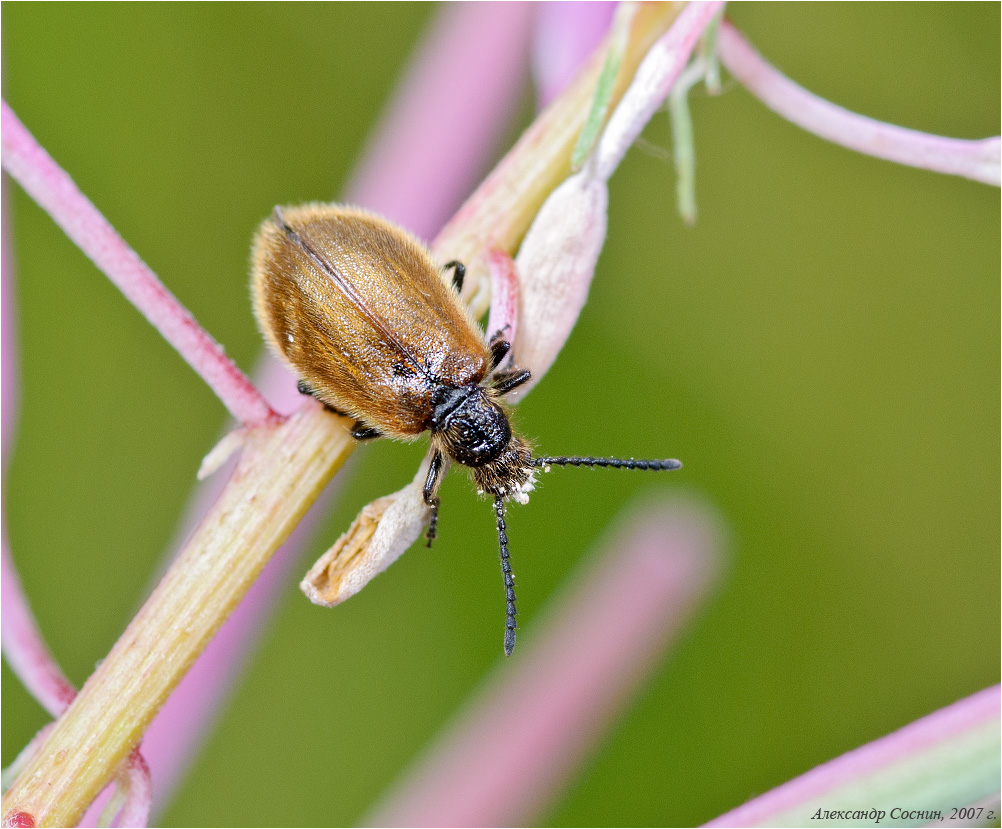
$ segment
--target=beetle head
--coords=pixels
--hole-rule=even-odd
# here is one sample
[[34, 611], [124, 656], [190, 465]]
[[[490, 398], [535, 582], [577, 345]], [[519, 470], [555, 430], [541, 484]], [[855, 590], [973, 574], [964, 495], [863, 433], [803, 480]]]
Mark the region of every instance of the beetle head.
[[513, 436], [506, 412], [479, 386], [471, 386], [463, 389], [450, 390], [436, 407], [431, 426], [432, 430], [440, 439], [447, 454], [459, 463], [471, 467], [480, 467], [495, 461], [502, 456]]

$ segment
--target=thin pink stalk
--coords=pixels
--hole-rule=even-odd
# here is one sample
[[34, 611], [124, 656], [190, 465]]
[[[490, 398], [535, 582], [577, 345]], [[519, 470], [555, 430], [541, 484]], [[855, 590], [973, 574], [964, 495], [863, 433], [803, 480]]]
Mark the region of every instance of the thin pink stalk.
[[[404, 81], [383, 118], [366, 160], [361, 163], [349, 190], [349, 201], [377, 211], [426, 238], [434, 235], [480, 177], [493, 154], [493, 136], [502, 136], [519, 103], [522, 87], [518, 74], [502, 71], [509, 61], [524, 62], [529, 36], [526, 4], [478, 3], [445, 6], [415, 55], [412, 66], [403, 72]], [[268, 620], [278, 599], [287, 588], [318, 522], [327, 512], [335, 490], [329, 487], [267, 567], [161, 710], [144, 737], [143, 750], [156, 778], [156, 810], [168, 804], [194, 754], [200, 749]], [[290, 413], [305, 399], [296, 390], [296, 378], [271, 355], [265, 354], [254, 374], [256, 385], [278, 413]], [[223, 468], [196, 490], [178, 535], [185, 538], [213, 502], [228, 473]]]
[[116, 818], [115, 825], [122, 827], [143, 827], [147, 825], [152, 801], [152, 783], [150, 769], [142, 754], [135, 750], [129, 755], [124, 772], [125, 779], [118, 784], [124, 785], [126, 792], [126, 799]]
[[719, 564], [720, 535], [713, 517], [701, 506], [668, 502], [647, 507], [624, 522], [630, 532], [618, 538], [564, 597], [532, 636], [476, 698], [471, 707], [454, 722], [366, 821], [371, 826], [510, 826], [531, 823], [584, 759], [706, 597]]
[[[4, 516], [2, 523], [2, 571], [0, 575], [0, 646], [7, 663], [32, 695], [54, 719], [62, 714], [76, 695], [76, 690], [60, 669], [43, 638], [29, 604], [10, 552]], [[17, 340], [15, 327], [10, 324], [13, 318], [12, 286], [14, 277], [11, 246], [10, 217], [7, 199], [7, 181], [3, 179], [4, 210], [0, 241], [2, 248], [3, 331], [2, 398], [3, 409], [2, 432], [5, 473], [17, 414], [18, 390]], [[127, 795], [116, 819], [123, 826], [147, 826], [152, 800], [152, 781], [147, 763], [137, 747], [129, 756], [121, 783]], [[39, 732], [20, 755], [26, 757], [39, 746], [54, 724], [50, 723]], [[95, 800], [95, 816], [110, 794], [110, 788]]]
[[224, 353], [222, 349], [167, 289], [60, 167], [38, 143], [4, 101], [0, 113], [0, 132], [2, 136], [2, 166], [106, 275], [210, 386], [234, 417], [244, 424], [259, 424], [277, 416], [246, 377]]
[[535, 22], [532, 55], [532, 69], [537, 91], [538, 106], [541, 110], [566, 87], [599, 45], [609, 29], [616, 6], [613, 2], [583, 2], [577, 0], [540, 3], [535, 6]]
[[630, 86], [611, 117], [602, 135], [596, 155], [595, 176], [603, 180], [607, 180], [653, 115], [662, 105], [685, 66], [702, 33], [725, 3], [714, 2], [689, 2], [671, 27], [650, 50], [639, 67]]
[[519, 305], [518, 276], [514, 260], [504, 251], [493, 249], [487, 254], [487, 261], [491, 283], [491, 298], [486, 331], [488, 337], [492, 337], [496, 332], [504, 331], [505, 338], [512, 344], [516, 341], [518, 330], [518, 309]]
[[1002, 185], [1002, 138], [997, 136], [980, 140], [967, 140], [942, 137], [881, 122], [850, 111], [816, 96], [792, 81], [767, 62], [731, 23], [725, 20], [721, 25], [718, 38], [718, 52], [722, 63], [737, 80], [773, 111], [802, 128], [828, 140], [865, 154], [906, 165], [964, 177], [996, 186]]
[[[63, 713], [75, 697], [77, 691], [60, 669], [43, 638], [32, 613], [10, 554], [4, 528], [2, 543], [2, 571], [0, 575], [0, 640], [4, 657], [14, 672], [36, 700], [55, 718]], [[126, 798], [118, 817], [122, 826], [146, 826], [151, 806], [152, 786], [148, 767], [137, 746], [130, 754], [124, 771]]]
[[[865, 779], [884, 769], [909, 760], [920, 754], [993, 722], [996, 734], [1002, 701], [1000, 686], [994, 685], [907, 725], [891, 734], [846, 753], [784, 784], [705, 824], [709, 827], [734, 827], [768, 825], [797, 825], [789, 823], [775, 823], [780, 816], [790, 817], [791, 811], [801, 808], [811, 811], [814, 802]], [[859, 807], [875, 805], [869, 801]], [[968, 803], [956, 803], [964, 807]]]
[[104, 825], [123, 827], [148, 827], [152, 805], [153, 788], [151, 771], [138, 746], [124, 760], [112, 784], [108, 785], [93, 802], [78, 826], [89, 827]]
[[4, 527], [2, 541], [2, 571], [0, 577], [0, 646], [7, 662], [31, 694], [51, 716], [58, 717], [68, 706], [75, 696], [76, 690], [60, 669], [41, 635], [27, 600], [18, 574], [13, 564]]
[[0, 345], [0, 401], [0, 428], [2, 432], [2, 462], [4, 471], [9, 458], [11, 443], [10, 439], [14, 430], [18, 411], [19, 391], [16, 341], [17, 337], [15, 306], [13, 292], [13, 241], [11, 231], [11, 209], [8, 178], [4, 176], [0, 182], [0, 199], [2, 203], [0, 210], [0, 281], [2, 287], [0, 334], [2, 341]]
[[[51, 716], [58, 717], [68, 706], [75, 696], [76, 690], [59, 667], [40, 632], [12, 558], [7, 538], [4, 518], [0, 531], [0, 643], [4, 658], [31, 694]], [[8, 330], [5, 320], [3, 350], [3, 402], [2, 441], [5, 451], [11, 445], [17, 398], [17, 344], [14, 330]], [[3, 258], [2, 278], [4, 295], [4, 315], [9, 312], [8, 292], [13, 280], [12, 264], [9, 258], [9, 226], [5, 209], [2, 232]]]

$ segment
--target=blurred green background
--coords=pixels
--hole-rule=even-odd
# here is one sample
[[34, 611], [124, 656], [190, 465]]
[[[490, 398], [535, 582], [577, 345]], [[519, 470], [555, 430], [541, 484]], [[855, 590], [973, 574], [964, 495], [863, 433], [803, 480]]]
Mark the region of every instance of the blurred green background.
[[[561, 359], [516, 415], [521, 428], [547, 451], [682, 457], [687, 468], [667, 483], [645, 475], [564, 473], [510, 519], [524, 637], [547, 598], [628, 502], [662, 485], [704, 494], [726, 515], [733, 538], [723, 586], [563, 796], [539, 820], [552, 825], [685, 825], [703, 821], [817, 764], [999, 680], [999, 190], [981, 184], [897, 166], [827, 144], [777, 118], [730, 80], [720, 98], [694, 93], [699, 223], [686, 229], [674, 213], [674, 173], [665, 162], [635, 148], [612, 181], [610, 232], [588, 305]], [[200, 322], [249, 370], [261, 347], [248, 303], [247, 263], [250, 234], [274, 204], [329, 198], [337, 193], [434, 7], [396, 4], [5, 4], [3, 8], [4, 94], [21, 119]], [[22, 389], [18, 442], [4, 487], [9, 540], [41, 626], [69, 677], [81, 684], [133, 615], [171, 537], [200, 462], [226, 420], [218, 400], [16, 185], [12, 191]], [[291, 585], [230, 706], [162, 822], [177, 825], [333, 825], [353, 823], [500, 660], [499, 588], [492, 520], [461, 474], [445, 483], [442, 534], [432, 555], [416, 550], [336, 612], [317, 610]], [[735, 4], [729, 12], [769, 60], [812, 91], [870, 116], [939, 134], [979, 139], [999, 132], [999, 4]], [[345, 492], [303, 559], [304, 568], [346, 527], [360, 505], [409, 481], [422, 449], [383, 442], [361, 451]], [[5, 766], [47, 719], [4, 665], [2, 759]], [[654, 145], [671, 145], [663, 115], [644, 134]]]

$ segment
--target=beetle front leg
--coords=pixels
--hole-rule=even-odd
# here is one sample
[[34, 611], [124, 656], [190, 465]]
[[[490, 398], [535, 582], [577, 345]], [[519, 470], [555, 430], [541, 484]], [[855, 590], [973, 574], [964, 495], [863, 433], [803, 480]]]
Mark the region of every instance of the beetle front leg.
[[429, 467], [428, 474], [423, 489], [423, 497], [431, 512], [430, 523], [426, 534], [427, 540], [427, 545], [430, 549], [437, 534], [438, 515], [440, 500], [437, 496], [437, 491], [442, 475], [444, 464], [444, 459], [441, 451], [435, 450]]
[[320, 399], [314, 389], [303, 379], [297, 380], [297, 389], [300, 394], [314, 398], [323, 405], [326, 410], [334, 414], [341, 416], [347, 416], [347, 413]]
[[[493, 373], [491, 377], [491, 386], [501, 395], [505, 394], [528, 381], [531, 377], [531, 372], [527, 369], [520, 369], [514, 366], [514, 360], [511, 351], [511, 342], [508, 335], [508, 325], [493, 334], [487, 344], [491, 354], [490, 368]], [[507, 367], [499, 372], [495, 370], [507, 360]]]
[[369, 426], [362, 420], [356, 420], [351, 430], [351, 434], [353, 438], [359, 441], [366, 441], [382, 437], [383, 433], [377, 428]]
[[528, 381], [531, 377], [531, 372], [527, 369], [514, 369], [506, 371], [498, 372], [491, 379], [491, 385], [499, 395], [504, 395]]
[[465, 265], [457, 260], [452, 260], [443, 266], [444, 270], [453, 269], [452, 283], [458, 295], [462, 290], [466, 271]]
[[510, 340], [506, 338], [504, 329], [496, 332], [490, 339], [488, 346], [491, 355], [490, 362], [490, 370], [493, 371], [505, 360], [511, 349], [511, 344]]

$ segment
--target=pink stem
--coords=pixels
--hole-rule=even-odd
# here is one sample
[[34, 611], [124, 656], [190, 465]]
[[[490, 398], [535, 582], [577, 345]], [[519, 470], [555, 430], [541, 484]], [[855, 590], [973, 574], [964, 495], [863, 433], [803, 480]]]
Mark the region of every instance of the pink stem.
[[487, 261], [491, 283], [491, 299], [486, 332], [488, 337], [493, 337], [495, 333], [503, 330], [505, 339], [510, 343], [515, 343], [518, 329], [518, 275], [515, 262], [507, 252], [497, 249], [493, 249], [488, 252]]
[[616, 7], [616, 3], [576, 0], [540, 3], [534, 6], [536, 18], [534, 30], [532, 60], [533, 75], [537, 89], [538, 106], [541, 110], [566, 87], [599, 45], [609, 29]]
[[[7, 662], [27, 689], [54, 719], [62, 714], [76, 696], [76, 690], [60, 669], [44, 640], [33, 615], [9, 549], [4, 518], [1, 533], [2, 570], [0, 574], [0, 647]], [[2, 275], [4, 302], [2, 383], [3, 387], [3, 412], [2, 425], [5, 468], [17, 410], [17, 348], [16, 331], [10, 323], [13, 318], [11, 296], [13, 281], [13, 271], [6, 178], [3, 184], [4, 207], [2, 233]], [[126, 800], [117, 817], [123, 826], [146, 826], [152, 801], [152, 784], [148, 766], [137, 746], [130, 754], [125, 772], [128, 778]], [[56, 173], [55, 179], [65, 175], [33, 140], [4, 102], [2, 112], [4, 163], [6, 169], [9, 154], [14, 153], [13, 167], [23, 162], [20, 151], [47, 161]], [[46, 728], [28, 746], [39, 744]], [[8, 139], [15, 147], [9, 152]], [[77, 190], [77, 198], [87, 202]], [[76, 190], [67, 177], [69, 188]]]
[[826, 139], [862, 153], [906, 165], [964, 177], [996, 186], [1002, 185], [1002, 138], [997, 136], [980, 140], [966, 140], [941, 137], [881, 122], [850, 111], [816, 96], [789, 79], [768, 63], [730, 22], [725, 20], [721, 25], [718, 38], [718, 52], [722, 63], [749, 91], [775, 112], [806, 130]]
[[122, 827], [145, 827], [148, 823], [152, 800], [152, 782], [149, 766], [144, 758], [137, 748], [132, 751], [128, 758], [125, 773], [127, 777], [126, 788], [127, 792], [126, 801], [118, 813], [115, 824]]
[[719, 532], [705, 508], [669, 502], [649, 507], [624, 523], [633, 529], [615, 542], [563, 599], [514, 657], [392, 791], [366, 823], [378, 826], [510, 826], [530, 823], [583, 760], [699, 606], [710, 589], [718, 564]]
[[59, 668], [42, 637], [27, 600], [19, 577], [12, 560], [4, 527], [2, 542], [2, 573], [0, 577], [0, 641], [4, 657], [12, 669], [32, 695], [52, 717], [58, 717], [68, 706], [75, 696], [76, 690]]
[[[729, 827], [776, 825], [775, 818], [811, 801], [822, 799], [833, 790], [861, 782], [875, 772], [911, 757], [999, 717], [1001, 701], [1000, 686], [996, 685], [983, 690], [907, 725], [888, 735], [844, 754], [784, 784], [705, 824], [711, 827]], [[797, 825], [787, 823], [777, 825]]]
[[[14, 672], [32, 695], [54, 719], [62, 714], [76, 696], [76, 690], [60, 669], [43, 639], [29, 606], [9, 551], [4, 528], [2, 543], [2, 571], [0, 575], [0, 637], [4, 657]], [[119, 814], [119, 820], [123, 826], [146, 826], [152, 799], [152, 788], [148, 766], [136, 747], [129, 756], [126, 773], [128, 777], [126, 802]]]
[[108, 277], [209, 385], [236, 419], [246, 424], [259, 424], [277, 416], [246, 377], [224, 353], [222, 349], [167, 289], [77, 187], [71, 179], [36, 141], [4, 100], [0, 114], [3, 167]]
[[480, 177], [506, 131], [496, 125], [509, 123], [524, 89], [533, 3], [498, 3], [451, 4], [434, 22], [402, 80], [347, 191], [347, 200], [387, 215], [426, 240], [437, 232], [467, 195], [472, 184]]
[[19, 400], [17, 353], [17, 333], [13, 283], [13, 240], [11, 230], [11, 207], [8, 179], [4, 175], [0, 181], [0, 199], [2, 203], [0, 211], [0, 287], [2, 291], [0, 333], [2, 340], [0, 347], [0, 410], [0, 430], [2, 434], [2, 465], [5, 472], [12, 446], [12, 437], [16, 423]]

